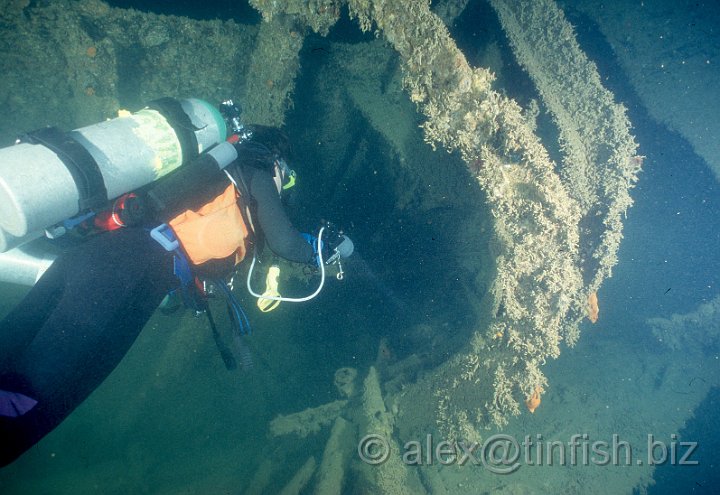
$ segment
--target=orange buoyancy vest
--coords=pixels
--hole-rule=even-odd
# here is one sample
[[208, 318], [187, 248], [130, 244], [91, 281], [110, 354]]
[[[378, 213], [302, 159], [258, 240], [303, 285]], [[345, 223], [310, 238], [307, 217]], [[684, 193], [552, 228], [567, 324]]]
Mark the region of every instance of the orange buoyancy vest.
[[234, 262], [239, 263], [245, 257], [247, 246], [248, 228], [237, 203], [238, 195], [234, 185], [230, 184], [220, 195], [197, 210], [187, 210], [168, 222], [191, 262], [196, 266], [212, 259], [223, 259], [235, 253], [236, 258]]

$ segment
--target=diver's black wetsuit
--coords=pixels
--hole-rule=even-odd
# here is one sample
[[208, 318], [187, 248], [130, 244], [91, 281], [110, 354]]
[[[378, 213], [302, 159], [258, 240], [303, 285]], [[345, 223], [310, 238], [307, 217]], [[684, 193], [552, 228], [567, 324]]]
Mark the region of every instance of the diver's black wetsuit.
[[[172, 257], [151, 238], [143, 228], [127, 228], [95, 236], [72, 251], [58, 258], [23, 300], [0, 324], [0, 467], [10, 463], [62, 422], [118, 365], [168, 291], [179, 284], [173, 274]], [[256, 203], [256, 221], [263, 233], [267, 244], [276, 254], [292, 261], [307, 262], [313, 259], [313, 250], [287, 219], [271, 176], [266, 171], [254, 170], [246, 175], [250, 192]]]
[[119, 363], [165, 295], [176, 284], [172, 270], [172, 258], [142, 229], [123, 229], [94, 237], [70, 253], [58, 258], [23, 300], [0, 324], [0, 390], [21, 394], [37, 401], [37, 405], [24, 414], [16, 417], [0, 416], [0, 465], [8, 464], [57, 426], [100, 384]]
[[302, 237], [289, 220], [286, 214], [272, 178], [268, 172], [255, 169], [251, 167], [245, 167], [244, 176], [247, 180], [251, 195], [255, 202], [256, 210], [254, 214], [258, 223], [266, 244], [275, 254], [287, 260], [302, 263], [314, 263], [314, 252], [312, 246]]

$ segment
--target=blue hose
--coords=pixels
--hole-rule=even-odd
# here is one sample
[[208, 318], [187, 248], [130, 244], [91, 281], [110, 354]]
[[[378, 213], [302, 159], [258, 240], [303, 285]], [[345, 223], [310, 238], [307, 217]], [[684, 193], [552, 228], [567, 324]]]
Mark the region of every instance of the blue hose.
[[237, 324], [237, 327], [241, 335], [245, 334], [250, 335], [252, 331], [248, 318], [239, 302], [232, 292], [222, 280], [215, 281], [215, 286], [221, 288]]

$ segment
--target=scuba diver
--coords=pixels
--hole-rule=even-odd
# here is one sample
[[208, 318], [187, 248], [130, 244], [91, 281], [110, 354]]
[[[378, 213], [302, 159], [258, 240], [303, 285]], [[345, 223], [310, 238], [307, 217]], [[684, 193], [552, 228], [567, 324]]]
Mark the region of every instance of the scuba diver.
[[[239, 125], [239, 109], [229, 100], [220, 107], [233, 132], [229, 138], [163, 178], [117, 198], [108, 209], [91, 217], [93, 232], [57, 258], [18, 305], [0, 323], [0, 466], [7, 466], [56, 427], [102, 383], [124, 357], [151, 316], [170, 293], [179, 294], [185, 304], [198, 313], [206, 313], [218, 344], [217, 331], [206, 299], [211, 289], [226, 297], [231, 318], [240, 332], [250, 332], [247, 319], [227, 283], [247, 254], [253, 258], [247, 284], [262, 311], [272, 310], [281, 300], [307, 300], [281, 297], [272, 283], [262, 295], [255, 294], [250, 281], [258, 250], [264, 247], [279, 258], [305, 264], [324, 278], [324, 266], [353, 253], [350, 239], [326, 226], [317, 236], [298, 232], [286, 215], [282, 201], [295, 183], [295, 174], [287, 163], [291, 159], [289, 140], [278, 128]], [[230, 369], [232, 360], [218, 343], [225, 364]], [[60, 156], [63, 151], [43, 141]], [[278, 275], [274, 272], [268, 275], [268, 283]]]

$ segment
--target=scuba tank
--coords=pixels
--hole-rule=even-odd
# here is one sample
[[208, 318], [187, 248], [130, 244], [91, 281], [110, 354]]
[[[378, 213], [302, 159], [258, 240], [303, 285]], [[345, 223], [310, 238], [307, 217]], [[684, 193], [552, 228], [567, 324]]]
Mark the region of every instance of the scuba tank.
[[48, 252], [34, 243], [27, 243], [0, 254], [0, 282], [7, 282], [31, 287], [35, 284], [55, 260], [56, 256]]
[[45, 233], [42, 232], [35, 232], [26, 235], [22, 237], [17, 237], [10, 234], [4, 231], [0, 227], [0, 254], [8, 251], [21, 245], [31, 241], [40, 237]]
[[0, 227], [5, 233], [18, 238], [43, 230], [88, 209], [101, 206], [123, 194], [149, 184], [169, 173], [226, 138], [227, 130], [224, 119], [216, 108], [203, 100], [195, 99], [178, 100], [166, 98], [152, 102], [140, 111], [65, 133], [55, 128], [45, 128], [22, 135], [15, 145], [0, 149]]
[[150, 103], [146, 108], [132, 114], [125, 112], [120, 117], [65, 133], [53, 128], [40, 129], [21, 136], [15, 145], [0, 149], [0, 281], [32, 286], [55, 260], [55, 255], [46, 252], [35, 240], [44, 236], [54, 238], [75, 224], [72, 217], [83, 219], [78, 214], [93, 209], [104, 208], [108, 201], [153, 182], [186, 164], [202, 153], [207, 157], [200, 162], [225, 162], [230, 159], [225, 141], [227, 130], [225, 120], [216, 108], [203, 100], [163, 98]]
[[[63, 221], [52, 229], [34, 232], [20, 238], [14, 236], [0, 229], [0, 282], [9, 282], [32, 287], [55, 259], [55, 255], [47, 252], [41, 247], [45, 237], [54, 238], [62, 235], [84, 221], [91, 219], [97, 226], [100, 219], [109, 224], [112, 216], [124, 217], [124, 212], [116, 209], [120, 200], [135, 196], [133, 193], [124, 195], [117, 199], [110, 210], [104, 210], [96, 214], [92, 212]], [[223, 169], [238, 156], [232, 144], [223, 141], [198, 157], [188, 164], [184, 165], [167, 177], [153, 183], [146, 197], [148, 212], [156, 216], [166, 215], [174, 209], [180, 208], [190, 194], [201, 191], [205, 182], [216, 174], [222, 174]], [[107, 227], [102, 230], [113, 230]]]

